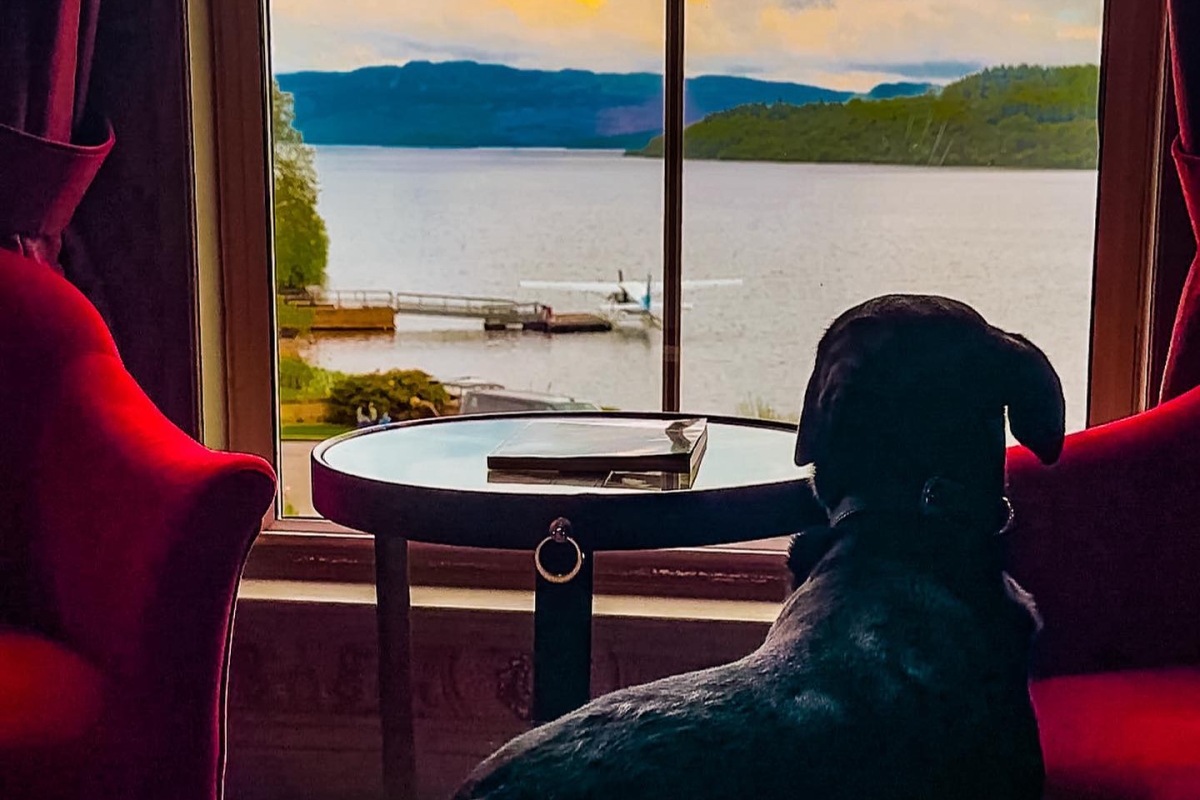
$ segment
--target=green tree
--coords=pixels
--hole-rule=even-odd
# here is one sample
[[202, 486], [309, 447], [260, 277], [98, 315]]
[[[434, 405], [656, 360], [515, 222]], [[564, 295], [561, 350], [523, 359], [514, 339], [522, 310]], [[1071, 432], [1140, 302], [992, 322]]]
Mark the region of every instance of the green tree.
[[[803, 106], [750, 104], [714, 114], [686, 128], [684, 146], [687, 158], [773, 161], [871, 163], [931, 166], [973, 166], [1094, 169], [1097, 163], [1099, 69], [1094, 65], [1047, 67], [1023, 65], [988, 69], [945, 86], [939, 93], [880, 100], [852, 99], [845, 103], [816, 103]], [[661, 136], [635, 155], [662, 156]]]
[[277, 289], [294, 290], [313, 285], [323, 285], [325, 281], [329, 241], [324, 221], [317, 211], [318, 185], [313, 149], [304, 143], [301, 133], [294, 126], [294, 101], [291, 94], [281, 91], [277, 82], [272, 79], [272, 112], [275, 237], [274, 247]]

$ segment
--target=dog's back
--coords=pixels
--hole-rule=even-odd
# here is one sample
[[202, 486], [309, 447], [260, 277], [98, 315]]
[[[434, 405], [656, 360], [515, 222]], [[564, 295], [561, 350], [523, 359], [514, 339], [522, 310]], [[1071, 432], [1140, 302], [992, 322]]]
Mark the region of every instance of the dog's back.
[[[828, 697], [846, 702], [845, 727], [833, 739], [853, 741], [866, 759], [853, 782], [865, 797], [980, 798], [1041, 798], [1043, 768], [1036, 721], [1027, 688], [1028, 648], [1040, 622], [1029, 598], [999, 571], [978, 568], [996, 559], [996, 552], [979, 553], [966, 560], [940, 546], [939, 540], [955, 532], [915, 516], [911, 518], [865, 517], [842, 526], [830, 550], [789, 601], [763, 647], [800, 648], [811, 661], [806, 686], [826, 684]], [[853, 745], [837, 755], [848, 762], [837, 766], [854, 773]], [[833, 608], [826, 614], [816, 611], [828, 603]], [[819, 786], [812, 797], [826, 797]]]
[[907, 800], [1040, 798], [1042, 767], [1033, 714], [1026, 697], [1023, 658], [1033, 623], [1026, 608], [997, 589], [989, 607], [974, 607], [931, 575], [914, 574], [907, 560], [892, 557], [852, 534], [843, 536], [790, 599], [760, 649], [741, 661], [612, 693], [557, 721], [518, 738], [481, 765], [456, 797], [507, 800], [607, 798], [649, 799], [768, 798]]

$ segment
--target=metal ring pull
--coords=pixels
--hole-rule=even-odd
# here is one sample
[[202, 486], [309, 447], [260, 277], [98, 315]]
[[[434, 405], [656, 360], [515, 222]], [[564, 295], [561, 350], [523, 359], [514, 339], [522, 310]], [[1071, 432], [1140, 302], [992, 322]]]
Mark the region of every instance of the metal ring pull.
[[[581, 570], [585, 556], [578, 542], [570, 536], [571, 522], [564, 518], [558, 518], [550, 525], [550, 534], [538, 544], [534, 553], [535, 566], [539, 574], [547, 581], [554, 584], [563, 584], [568, 583], [576, 577]], [[572, 568], [564, 573], [555, 573], [546, 568], [542, 562], [541, 557], [543, 549], [547, 543], [568, 543], [575, 549], [575, 562]]]
[[1002, 536], [1009, 532], [1013, 526], [1015, 519], [1015, 513], [1012, 504], [1007, 496], [1002, 496], [1002, 500], [1005, 516], [1006, 518], [1001, 528], [997, 531], [996, 536]]

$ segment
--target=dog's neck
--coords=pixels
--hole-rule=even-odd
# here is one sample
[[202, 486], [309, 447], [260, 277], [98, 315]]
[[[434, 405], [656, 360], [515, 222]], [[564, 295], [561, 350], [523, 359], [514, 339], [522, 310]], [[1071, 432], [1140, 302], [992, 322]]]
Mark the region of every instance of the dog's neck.
[[867, 492], [851, 492], [844, 495], [829, 511], [829, 526], [834, 529], [853, 517], [868, 513], [899, 514], [903, 515], [914, 514], [924, 517], [956, 523], [968, 529], [1001, 533], [1012, 524], [1012, 509], [1007, 499], [1001, 494], [936, 476], [927, 479], [917, 494], [907, 488], [887, 489], [876, 488]]
[[793, 589], [803, 583], [831, 550], [848, 535], [858, 538], [863, 536], [896, 557], [910, 559], [919, 564], [937, 564], [960, 577], [968, 571], [981, 578], [975, 567], [986, 573], [999, 570], [1000, 535], [1007, 531], [1013, 520], [1011, 505], [999, 490], [986, 491], [939, 477], [911, 486], [874, 487], [871, 491], [846, 493], [829, 509], [829, 525], [810, 529], [794, 537], [789, 548], [788, 563]]

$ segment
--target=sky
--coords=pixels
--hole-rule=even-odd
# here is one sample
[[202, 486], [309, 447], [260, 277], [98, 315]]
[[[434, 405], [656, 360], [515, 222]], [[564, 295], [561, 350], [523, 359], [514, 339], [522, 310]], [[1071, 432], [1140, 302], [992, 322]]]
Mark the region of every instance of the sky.
[[[1050, 64], [1098, 63], [1103, 0], [686, 0], [687, 74], [727, 74], [810, 83], [837, 89], [864, 90], [883, 81], [910, 80], [944, 83], [988, 65], [1025, 63]], [[664, 12], [663, 0], [271, 0], [272, 69], [277, 73], [301, 70], [348, 70], [370, 65], [427, 61], [470, 60], [536, 69], [575, 68], [609, 72], [662, 71]]]

